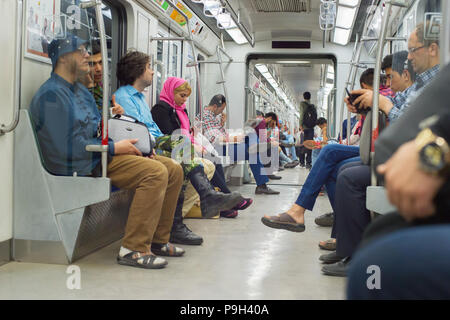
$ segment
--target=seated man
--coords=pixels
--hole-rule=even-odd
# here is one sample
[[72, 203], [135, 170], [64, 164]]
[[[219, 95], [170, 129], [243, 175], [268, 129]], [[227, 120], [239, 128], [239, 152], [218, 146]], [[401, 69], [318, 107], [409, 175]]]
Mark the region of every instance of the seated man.
[[[396, 137], [396, 142], [377, 146], [382, 152], [376, 156], [376, 163], [384, 163], [377, 168], [378, 173], [383, 175], [389, 200], [397, 207], [399, 212], [378, 217], [369, 226], [364, 234], [363, 241], [350, 262], [347, 295], [348, 299], [450, 299], [450, 183], [449, 179], [450, 165], [449, 145], [450, 141], [450, 114], [448, 110], [447, 90], [450, 79], [450, 65], [447, 65], [399, 121], [398, 126], [394, 126], [378, 139], [380, 143], [389, 138]], [[433, 106], [429, 105], [429, 100], [433, 100]], [[376, 278], [374, 271], [379, 274]]]
[[[51, 77], [40, 88], [33, 98], [30, 107], [31, 116], [47, 170], [53, 174], [87, 176], [97, 175], [100, 169], [100, 154], [85, 151], [87, 145], [101, 145], [101, 137], [98, 132], [101, 120], [95, 101], [87, 89], [77, 81], [89, 72], [88, 54], [83, 41], [75, 36], [69, 34], [66, 39], [58, 39], [51, 42], [48, 48], [53, 67]], [[152, 251], [159, 255], [181, 256], [185, 251], [168, 243], [177, 199], [182, 185], [183, 175], [181, 166], [164, 157], [154, 156], [147, 158], [143, 157], [140, 151], [133, 145], [138, 140], [124, 140], [116, 142], [109, 140], [107, 173], [112, 183], [119, 188], [136, 190], [130, 209], [124, 237], [117, 260], [119, 264], [145, 268], [162, 268], [167, 264], [167, 260], [155, 256]]]
[[[226, 115], [224, 112], [226, 105], [225, 95], [217, 94], [211, 100], [208, 106], [204, 108], [203, 117], [199, 115], [195, 118], [194, 128], [198, 130], [195, 136], [196, 141], [200, 141], [203, 146], [207, 145], [209, 143], [213, 144], [218, 141], [225, 142], [230, 138], [224, 126], [226, 119]], [[211, 183], [225, 193], [231, 193], [227, 185], [223, 167], [220, 159], [211, 154], [207, 154], [206, 157], [211, 159], [214, 164], [216, 169], [212, 178]], [[250, 198], [245, 198], [245, 201], [238, 208], [220, 212], [221, 216], [230, 218], [238, 216], [238, 210], [244, 210], [252, 204], [253, 200]], [[242, 137], [235, 136], [230, 139], [237, 142]], [[203, 140], [204, 136], [208, 141]], [[209, 151], [214, 152], [214, 149]]]
[[[336, 252], [320, 257], [332, 264], [325, 266], [322, 271], [345, 276], [347, 271], [350, 259], [361, 240], [365, 228], [370, 222], [369, 211], [365, 208], [366, 188], [370, 185], [371, 179], [370, 168], [364, 164], [345, 169], [339, 174], [335, 210], [336, 217], [338, 216], [335, 232], [337, 237], [337, 248]], [[436, 75], [439, 69], [439, 52], [438, 41], [423, 40], [423, 25], [419, 25], [411, 35], [408, 42], [408, 47], [426, 47], [426, 50], [412, 54], [405, 51], [396, 53], [393, 56], [391, 68], [385, 68], [392, 89], [397, 93], [393, 100], [395, 106], [390, 108], [390, 101], [380, 104], [380, 108], [384, 113], [389, 115], [391, 125], [396, 123], [409, 107], [410, 103], [414, 100], [418, 93], [424, 89]], [[368, 105], [363, 101], [362, 107]], [[414, 76], [416, 81], [412, 83]]]
[[[94, 98], [98, 109], [101, 115], [102, 112], [103, 100], [103, 70], [101, 49], [99, 43], [93, 41], [91, 50], [91, 54], [88, 58], [89, 68], [90, 66], [90, 72], [82, 79], [79, 81], [90, 91]], [[116, 96], [112, 95], [111, 108], [111, 114], [115, 115], [118, 114], [124, 114], [124, 110], [120, 105], [115, 102], [115, 97]]]
[[[244, 160], [249, 160], [249, 146], [250, 140], [248, 136], [236, 136], [236, 139], [229, 137], [223, 126], [221, 121], [216, 117], [225, 110], [226, 106], [225, 96], [221, 95], [216, 95], [211, 100], [208, 106], [204, 108], [203, 115], [203, 121], [201, 121], [200, 115], [197, 115], [195, 125], [209, 141], [212, 144], [217, 144], [221, 142], [242, 142], [244, 139], [244, 159], [238, 159], [238, 156], [242, 154], [237, 150], [241, 149], [238, 144], [232, 144], [234, 158], [233, 161]], [[266, 184], [270, 179], [264, 174], [264, 170], [258, 156], [255, 163], [249, 163], [257, 185], [255, 192], [257, 194], [279, 194], [279, 192], [271, 189]], [[260, 123], [265, 122], [263, 119]], [[217, 161], [213, 161], [217, 164], [218, 165]]]

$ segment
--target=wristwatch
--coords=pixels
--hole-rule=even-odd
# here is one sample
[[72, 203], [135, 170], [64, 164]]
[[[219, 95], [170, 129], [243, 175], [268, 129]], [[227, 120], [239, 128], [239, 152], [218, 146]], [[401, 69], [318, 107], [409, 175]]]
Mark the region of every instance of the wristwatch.
[[444, 138], [438, 136], [432, 132], [430, 128], [426, 128], [419, 133], [415, 140], [415, 142], [419, 156], [419, 163], [422, 170], [427, 173], [438, 176], [446, 176], [450, 171], [450, 149], [448, 144]]

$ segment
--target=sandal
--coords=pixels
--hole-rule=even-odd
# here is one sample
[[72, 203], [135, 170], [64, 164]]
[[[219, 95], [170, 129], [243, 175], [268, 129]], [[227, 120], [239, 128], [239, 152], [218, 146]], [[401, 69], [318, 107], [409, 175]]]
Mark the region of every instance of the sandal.
[[118, 264], [136, 267], [148, 269], [160, 269], [165, 267], [169, 263], [165, 259], [157, 257], [153, 254], [149, 253], [144, 253], [136, 251], [132, 251], [124, 256], [117, 256], [117, 260]]
[[152, 244], [151, 248], [152, 252], [156, 254], [156, 255], [163, 256], [178, 257], [182, 256], [185, 252], [185, 250], [179, 247], [177, 247], [169, 243], [165, 243], [167, 244]]
[[261, 220], [263, 224], [269, 227], [279, 229], [283, 229], [294, 232], [301, 232], [305, 231], [305, 225], [303, 224], [297, 223], [291, 216], [286, 213], [282, 213], [277, 216], [270, 216], [269, 218], [263, 217]]
[[329, 240], [321, 241], [319, 243], [319, 248], [323, 249], [324, 250], [335, 251], [336, 249], [336, 240], [334, 239], [327, 239]]

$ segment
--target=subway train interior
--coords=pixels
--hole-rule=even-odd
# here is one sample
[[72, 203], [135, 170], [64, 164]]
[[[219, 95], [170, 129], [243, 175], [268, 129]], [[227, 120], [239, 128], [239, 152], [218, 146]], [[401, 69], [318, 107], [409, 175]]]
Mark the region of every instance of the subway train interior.
[[44, 299], [71, 300], [334, 300], [357, 299], [450, 299], [449, 112], [448, 92], [450, 80], [450, 1], [440, 0], [0, 0], [1, 47], [0, 180], [0, 300]]

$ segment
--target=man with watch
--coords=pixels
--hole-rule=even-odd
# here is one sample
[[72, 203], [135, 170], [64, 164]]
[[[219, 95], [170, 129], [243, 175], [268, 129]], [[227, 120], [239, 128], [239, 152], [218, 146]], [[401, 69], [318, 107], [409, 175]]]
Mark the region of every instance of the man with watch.
[[[446, 92], [450, 78], [450, 63], [441, 72], [416, 100], [406, 114], [400, 118], [395, 126], [386, 129], [380, 137], [376, 145], [375, 161], [378, 173], [383, 175], [388, 198], [398, 209], [398, 213], [389, 214], [376, 218], [366, 230], [360, 248], [353, 257], [348, 274], [349, 278], [347, 291], [348, 299], [450, 299], [450, 293], [450, 155], [449, 151], [450, 135], [450, 110]], [[373, 281], [369, 286], [369, 266], [375, 266], [379, 275], [377, 287]]]

